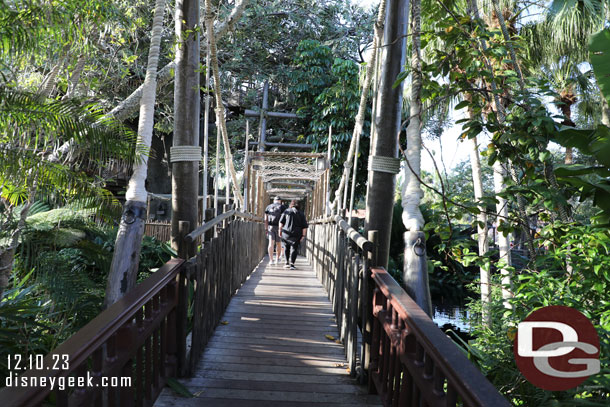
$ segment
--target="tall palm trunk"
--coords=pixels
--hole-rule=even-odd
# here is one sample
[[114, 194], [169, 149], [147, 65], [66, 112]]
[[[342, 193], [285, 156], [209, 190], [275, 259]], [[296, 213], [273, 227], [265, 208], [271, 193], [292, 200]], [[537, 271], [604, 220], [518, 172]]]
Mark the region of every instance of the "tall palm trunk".
[[[510, 249], [510, 235], [505, 235], [497, 230], [497, 243], [499, 251], [499, 259], [497, 267], [500, 271], [502, 280], [502, 294], [504, 306], [508, 309], [512, 307], [508, 301], [513, 296], [511, 287], [512, 283], [510, 273], [507, 267], [511, 266], [512, 263]], [[496, 222], [496, 226], [500, 225], [502, 220], [508, 218], [508, 201], [500, 195], [505, 189], [505, 185], [504, 180], [507, 176], [508, 171], [504, 165], [497, 160], [493, 165], [494, 181], [494, 189], [497, 201], [496, 206], [496, 211], [497, 215]]]
[[[485, 205], [481, 203], [484, 194], [483, 189], [482, 177], [478, 143], [476, 137], [469, 140], [471, 144], [470, 153], [470, 158], [473, 182], [474, 196], [479, 212], [477, 215], [477, 230], [478, 252], [479, 256], [485, 256], [489, 250], [489, 244], [487, 236], [488, 231], [487, 222], [487, 217]], [[491, 300], [490, 291], [490, 271], [488, 267], [484, 266], [480, 266], [480, 275], [481, 297], [484, 312], [483, 319], [490, 323], [488, 308]], [[469, 111], [470, 118], [473, 119], [473, 112]]]
[[[111, 110], [107, 115], [119, 121], [123, 121], [136, 112], [139, 107], [145, 84], [142, 84], [126, 98]], [[216, 30], [216, 37], [217, 39], [231, 30], [243, 13], [247, 5], [249, 0], [241, 0], [235, 4], [231, 13], [223, 22], [219, 24]], [[171, 61], [157, 72], [157, 85], [159, 88], [170, 82], [173, 78], [176, 67], [175, 61]], [[61, 145], [57, 150], [48, 160], [55, 162], [74, 148], [75, 144], [74, 140], [70, 140]]]
[[[571, 120], [571, 111], [573, 104], [577, 101], [576, 97], [570, 87], [566, 87], [560, 94], [560, 100], [559, 98], [560, 105], [559, 107], [565, 119], [562, 121], [562, 125], [570, 127], [576, 127], [575, 123]], [[565, 155], [564, 164], [573, 164], [573, 149], [571, 146], [567, 146], [565, 151]]]
[[407, 145], [406, 158], [408, 163], [403, 169], [402, 202], [403, 210], [402, 219], [407, 231], [404, 236], [405, 242], [403, 278], [406, 290], [423, 310], [432, 317], [432, 310], [425, 251], [425, 236], [423, 232], [424, 220], [419, 207], [423, 193], [420, 183], [421, 151], [421, 128], [422, 124], [421, 115], [422, 110], [421, 93], [423, 83], [421, 53], [421, 0], [411, 1], [412, 21], [411, 36], [412, 40], [411, 75], [412, 80], [411, 87], [410, 116], [409, 124], [407, 128]]
[[[504, 180], [508, 173], [506, 168], [503, 164], [496, 160], [493, 165], [494, 179], [494, 191], [497, 199], [496, 210], [497, 217], [496, 222], [497, 227], [500, 223], [500, 219], [507, 219], [508, 215], [508, 204], [506, 199], [499, 195], [505, 190], [505, 185]], [[500, 270], [502, 277], [502, 282], [508, 287], [511, 283], [511, 275], [506, 267], [511, 265], [509, 239], [509, 235], [505, 236], [501, 233], [497, 233], [500, 259], [497, 266]], [[491, 314], [489, 309], [491, 288], [490, 285], [489, 272], [485, 277], [482, 272], [481, 291], [481, 295], [483, 308], [482, 313], [482, 320], [484, 325], [491, 326]], [[505, 115], [504, 108], [496, 91], [497, 89], [494, 81], [492, 80], [490, 85], [493, 93], [492, 108], [497, 112], [499, 121], [503, 123], [505, 119]], [[477, 0], [469, 0], [469, 12], [475, 20], [480, 18], [478, 9]], [[510, 304], [507, 301], [512, 295], [510, 290], [502, 289], [502, 295], [504, 300], [504, 306], [509, 308]], [[489, 62], [485, 60], [486, 68], [492, 72], [493, 70]], [[487, 49], [485, 40], [482, 40], [483, 51]]]
[[154, 110], [156, 95], [156, 83], [165, 0], [156, 0], [155, 5], [149, 54], [146, 75], [140, 105], [140, 114], [138, 128], [137, 144], [138, 148], [143, 154], [140, 160], [134, 164], [133, 173], [129, 181], [124, 208], [116, 241], [114, 253], [106, 290], [105, 305], [110, 306], [136, 285], [141, 245], [144, 229], [147, 195], [145, 184], [147, 173], [148, 154], [150, 150], [154, 120]]
[[610, 127], [610, 108], [606, 99], [602, 93], [601, 97], [602, 101], [602, 124], [606, 125], [606, 126]]
[[61, 99], [64, 100], [73, 97], [75, 91], [76, 91], [80, 78], [85, 66], [87, 59], [85, 54], [81, 54], [78, 58], [76, 65], [72, 73], [68, 84], [68, 88], [65, 94]]

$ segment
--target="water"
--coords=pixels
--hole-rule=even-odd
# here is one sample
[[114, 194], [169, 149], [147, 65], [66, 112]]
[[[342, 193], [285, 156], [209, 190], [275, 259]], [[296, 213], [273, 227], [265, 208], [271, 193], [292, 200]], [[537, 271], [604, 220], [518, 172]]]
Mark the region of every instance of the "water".
[[454, 327], [466, 332], [470, 331], [470, 327], [467, 321], [469, 314], [467, 310], [463, 306], [451, 304], [440, 303], [438, 304], [433, 304], [433, 321], [440, 327], [446, 324], [452, 325]]

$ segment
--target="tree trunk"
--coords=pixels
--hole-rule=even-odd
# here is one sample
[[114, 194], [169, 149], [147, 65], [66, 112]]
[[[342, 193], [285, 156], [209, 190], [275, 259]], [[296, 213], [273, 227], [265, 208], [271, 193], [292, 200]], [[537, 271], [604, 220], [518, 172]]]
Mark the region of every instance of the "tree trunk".
[[421, 151], [421, 113], [422, 109], [421, 94], [423, 83], [421, 68], [421, 0], [413, 0], [411, 5], [412, 13], [411, 30], [412, 46], [411, 69], [411, 97], [409, 117], [409, 124], [407, 128], [407, 146], [406, 157], [408, 164], [403, 167], [402, 203], [403, 209], [402, 220], [407, 230], [404, 237], [405, 242], [403, 278], [406, 290], [421, 308], [432, 318], [431, 298], [429, 288], [425, 248], [425, 236], [423, 232], [424, 220], [419, 207], [423, 193], [420, 183]]
[[64, 100], [73, 97], [75, 91], [77, 87], [87, 59], [85, 54], [81, 54], [78, 58], [75, 68], [70, 77], [68, 88], [65, 94], [61, 99]]
[[387, 267], [389, 255], [389, 248], [395, 186], [395, 173], [393, 169], [388, 172], [382, 170], [373, 162], [394, 164], [397, 160], [398, 134], [400, 129], [402, 104], [402, 84], [394, 87], [394, 83], [404, 64], [405, 56], [404, 52], [408, 23], [409, 0], [390, 0], [387, 7], [384, 34], [384, 42], [379, 91], [377, 98], [376, 130], [371, 141], [371, 156], [369, 160], [368, 182], [367, 186], [365, 231], [378, 231], [378, 253], [376, 266]]
[[[504, 301], [504, 305], [507, 309], [512, 307], [508, 301], [512, 296], [512, 285], [510, 273], [507, 268], [512, 264], [510, 249], [510, 235], [504, 236], [504, 233], [497, 231], [497, 243], [499, 250], [499, 260], [496, 267], [500, 270], [502, 278], [502, 296]], [[508, 217], [508, 201], [499, 195], [505, 190], [504, 180], [507, 175], [507, 170], [498, 160], [493, 164], [494, 179], [494, 189], [497, 201], [496, 208], [497, 217], [496, 220], [496, 226], [500, 225], [501, 221]], [[490, 322], [490, 315], [484, 313], [484, 321]], [[483, 296], [483, 286], [482, 288], [482, 298]], [[486, 291], [489, 293], [489, 289]]]
[[13, 266], [14, 260], [15, 248], [9, 247], [0, 249], [0, 301], [1, 301], [5, 290], [8, 288], [9, 284], [10, 277]]
[[[190, 146], [194, 148], [198, 145], [200, 116], [200, 83], [199, 64], [200, 54], [199, 31], [199, 2], [195, 0], [177, 0], [176, 5], [175, 21], [176, 31], [176, 73], [174, 83], [174, 129], [173, 146]], [[195, 243], [187, 245], [182, 239], [179, 228], [180, 222], [188, 222], [188, 229], [187, 233], [197, 227], [198, 215], [198, 168], [199, 162], [191, 161], [176, 161], [172, 157], [172, 219], [171, 240], [172, 246], [183, 258], [194, 254]]]
[[605, 126], [610, 127], [610, 109], [608, 103], [608, 102], [603, 94], [601, 94], [602, 104], [602, 122]]
[[[576, 127], [576, 125], [571, 119], [571, 109], [573, 104], [576, 100], [572, 92], [570, 92], [566, 97], [562, 97], [561, 101], [560, 109], [565, 119], [562, 121], [562, 125], [570, 127]], [[573, 164], [573, 149], [571, 146], [567, 146], [565, 152], [564, 164]]]
[[[481, 203], [484, 194], [483, 189], [480, 160], [477, 139], [476, 137], [469, 140], [471, 144], [470, 155], [474, 194], [475, 201], [479, 210], [477, 217], [477, 230], [478, 252], [480, 257], [485, 256], [489, 249], [487, 234], [488, 230], [487, 225], [487, 218], [485, 205]], [[484, 320], [490, 322], [489, 318], [490, 290], [491, 284], [489, 267], [484, 266], [480, 266], [480, 275], [481, 297], [484, 313]], [[468, 112], [472, 120], [472, 112]]]
[[[145, 84], [142, 84], [125, 99], [109, 112], [107, 115], [112, 117], [119, 121], [123, 121], [135, 113], [140, 105], [140, 102]], [[241, 16], [247, 5], [249, 0], [241, 0], [234, 8], [230, 15], [222, 23], [218, 25], [216, 32], [216, 37], [218, 38], [230, 31], [236, 22]], [[174, 75], [174, 71], [176, 67], [175, 61], [172, 61], [157, 72], [157, 84], [159, 88], [170, 82]], [[57, 162], [59, 158], [69, 153], [76, 146], [74, 138], [62, 144], [49, 158], [50, 162]]]
[[64, 63], [64, 59], [63, 59], [55, 65], [53, 67], [43, 82], [39, 91], [39, 95], [45, 98], [50, 97], [55, 86], [57, 81], [57, 77]]
[[151, 36], [151, 44], [148, 57], [147, 68], [140, 106], [140, 112], [137, 141], [138, 150], [143, 153], [139, 161], [134, 164], [132, 173], [126, 193], [126, 201], [118, 232], [110, 271], [107, 284], [105, 302], [106, 307], [117, 301], [136, 285], [142, 239], [144, 232], [147, 196], [145, 185], [147, 174], [148, 157], [152, 140], [156, 94], [156, 80], [165, 5], [165, 0], [156, 0], [154, 12]]
[[11, 236], [9, 245], [6, 247], [0, 247], [0, 302], [4, 293], [4, 292], [8, 287], [11, 273], [13, 268], [15, 252], [19, 244], [20, 236], [26, 225], [26, 219], [33, 201], [35, 194], [35, 187], [30, 191], [28, 199], [20, 211], [20, 217], [16, 228], [13, 232]]

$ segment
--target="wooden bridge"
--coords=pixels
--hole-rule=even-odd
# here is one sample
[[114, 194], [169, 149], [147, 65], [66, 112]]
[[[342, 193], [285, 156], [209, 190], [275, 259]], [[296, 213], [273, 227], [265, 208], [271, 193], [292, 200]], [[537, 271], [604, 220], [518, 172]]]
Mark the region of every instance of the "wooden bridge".
[[[197, 242], [197, 252], [170, 261], [44, 358], [42, 369], [26, 371], [22, 376], [46, 382], [46, 386], [5, 388], [0, 394], [3, 406], [37, 406], [49, 403], [61, 406], [341, 406], [354, 405], [417, 406], [509, 406], [505, 400], [457, 346], [447, 338], [384, 269], [376, 267], [376, 231], [364, 238], [339, 215], [326, 216], [324, 210], [328, 188], [328, 166], [315, 163], [298, 165], [315, 165], [316, 175], [309, 186], [298, 178], [291, 187], [283, 180], [284, 193], [303, 191], [310, 223], [305, 247], [306, 257], [300, 257], [295, 271], [268, 264], [264, 226], [261, 216], [269, 197], [264, 186], [281, 168], [269, 169], [269, 154], [253, 157], [246, 173], [246, 213], [226, 206], [224, 212], [207, 220], [195, 230], [180, 237], [186, 242]], [[194, 397], [186, 398], [165, 387], [168, 381], [177, 379]], [[129, 386], [104, 387], [105, 378], [130, 378]], [[74, 385], [51, 389], [50, 381], [74, 380]], [[68, 355], [69, 366], [57, 367], [57, 355]], [[75, 378], [91, 376], [91, 387]]]

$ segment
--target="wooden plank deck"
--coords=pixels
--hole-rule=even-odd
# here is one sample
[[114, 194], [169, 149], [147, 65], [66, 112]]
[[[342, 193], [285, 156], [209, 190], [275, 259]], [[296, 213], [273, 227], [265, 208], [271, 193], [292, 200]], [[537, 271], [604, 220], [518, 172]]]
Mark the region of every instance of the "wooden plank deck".
[[349, 375], [342, 345], [327, 339], [325, 335], [338, 336], [337, 325], [325, 292], [305, 258], [298, 257], [296, 270], [285, 270], [282, 265], [270, 265], [264, 260], [233, 298], [223, 317], [224, 324], [219, 325], [207, 346], [194, 377], [180, 381], [198, 397], [187, 399], [166, 388], [155, 403], [157, 407], [176, 406], [234, 406], [238, 407], [287, 406], [342, 406], [381, 405], [379, 396], [366, 394], [365, 387], [361, 386]]

